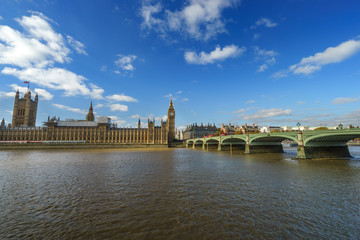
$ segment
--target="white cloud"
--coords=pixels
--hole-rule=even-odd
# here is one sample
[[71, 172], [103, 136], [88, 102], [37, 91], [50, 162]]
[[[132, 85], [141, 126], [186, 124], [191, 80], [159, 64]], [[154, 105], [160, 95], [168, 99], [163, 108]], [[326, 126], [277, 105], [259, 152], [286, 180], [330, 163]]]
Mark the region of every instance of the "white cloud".
[[183, 131], [188, 127], [184, 126], [180, 126], [176, 128], [178, 131]]
[[167, 121], [167, 115], [165, 115], [161, 117], [155, 117], [155, 121], [162, 121], [160, 120], [164, 121]]
[[86, 51], [85, 50], [85, 45], [82, 43], [76, 40], [72, 37], [68, 35], [67, 38], [68, 42], [73, 49], [79, 54], [81, 54], [88, 55]]
[[121, 126], [125, 124], [127, 122], [124, 120], [120, 119], [116, 116], [109, 116], [110, 120], [111, 118], [112, 123], [114, 123]]
[[0, 98], [4, 98], [2, 97], [9, 98], [13, 98], [15, 96], [15, 92], [6, 92], [0, 91]]
[[107, 71], [107, 66], [106, 65], [102, 65], [100, 69], [100, 71], [105, 72]]
[[276, 51], [270, 50], [261, 49], [257, 46], [254, 47], [255, 51], [255, 55], [259, 57], [267, 58], [269, 57], [273, 57], [279, 54]]
[[40, 86], [46, 87], [52, 89], [65, 91], [64, 96], [86, 95], [90, 95], [97, 99], [101, 99], [102, 97], [100, 94], [103, 90], [95, 85], [91, 85], [93, 89], [91, 90], [86, 86], [84, 82], [86, 78], [82, 76], [61, 68], [51, 68], [47, 69], [37, 68], [28, 68], [21, 70], [14, 68], [5, 67], [2, 71], [3, 74], [11, 75], [16, 77], [24, 81], [30, 81]]
[[254, 29], [260, 26], [264, 26], [268, 28], [272, 28], [277, 26], [277, 23], [271, 21], [270, 19], [266, 18], [262, 17], [264, 18], [260, 18], [255, 24], [250, 27], [253, 29]]
[[180, 101], [185, 102], [189, 101], [189, 98], [184, 98]]
[[257, 102], [254, 100], [249, 100], [245, 102], [247, 103], [245, 104], [249, 104]]
[[129, 117], [135, 119], [137, 118], [141, 118], [142, 117], [138, 114], [136, 114]]
[[174, 94], [178, 95], [182, 93], [182, 92], [183, 91], [179, 91]]
[[261, 34], [257, 33], [256, 32], [253, 36], [253, 39], [256, 40], [260, 38]]
[[264, 72], [267, 68], [268, 70], [269, 65], [274, 65], [276, 62], [276, 60], [274, 56], [278, 55], [278, 53], [272, 50], [267, 50], [261, 49], [257, 46], [254, 47], [255, 53], [255, 60], [266, 60], [264, 61], [266, 62], [259, 66], [257, 71], [260, 72]]
[[[10, 67], [5, 67], [0, 73], [14, 76], [22, 80], [30, 81], [39, 86], [56, 90], [65, 90], [64, 96], [89, 95], [97, 99], [103, 99], [102, 94], [104, 90], [97, 86], [92, 84], [88, 87], [85, 83], [87, 79], [63, 68], [53, 67], [54, 63], [66, 63], [72, 61], [69, 56], [70, 51], [64, 38], [61, 34], [54, 31], [49, 22], [56, 23], [39, 12], [30, 11], [31, 16], [25, 16], [15, 19], [23, 29], [23, 33], [5, 25], [0, 25], [0, 64], [13, 65]], [[83, 44], [77, 41], [70, 36], [67, 36], [68, 44], [74, 48], [76, 52], [86, 54]], [[42, 89], [43, 97], [49, 99], [52, 97]]]
[[191, 51], [187, 52], [186, 51], [184, 56], [187, 63], [194, 64], [202, 64], [200, 65], [211, 64], [219, 61], [223, 61], [228, 58], [234, 58], [240, 55], [246, 51], [246, 48], [244, 47], [239, 48], [238, 46], [234, 45], [229, 45], [222, 48], [218, 45], [214, 50], [209, 53], [201, 52], [200, 54], [196, 54], [196, 53]]
[[176, 97], [172, 96], [174, 95], [170, 93], [166, 95], [163, 97], [168, 98], [174, 100], [176, 100]]
[[267, 118], [281, 116], [287, 116], [291, 114], [292, 113], [291, 109], [283, 109], [279, 108], [279, 109], [274, 108], [272, 109], [264, 109], [257, 112], [253, 114], [247, 114], [239, 115], [245, 120], [250, 120]]
[[85, 115], [88, 113], [87, 111], [79, 109], [80, 108], [74, 108], [67, 106], [59, 104], [51, 104], [54, 106], [60, 109], [62, 109], [73, 112], [78, 113]]
[[0, 20], [3, 20], [3, 18], [4, 17], [0, 16]]
[[163, 37], [169, 32], [175, 32], [184, 33], [192, 38], [200, 40], [207, 40], [216, 36], [217, 34], [226, 32], [225, 21], [222, 17], [222, 11], [227, 8], [236, 6], [241, 0], [191, 0], [187, 1], [182, 9], [177, 11], [171, 11], [166, 9], [163, 12], [163, 8], [160, 3], [153, 4], [148, 0], [143, 0], [141, 9], [140, 11], [143, 18], [142, 29], [153, 29]]
[[338, 63], [343, 61], [360, 51], [360, 40], [349, 40], [342, 43], [335, 47], [328, 47], [325, 51], [317, 53], [315, 55], [303, 58], [300, 62], [289, 67], [289, 72], [296, 74], [303, 74], [307, 75], [319, 70], [324, 66], [328, 64], [334, 63]]
[[134, 71], [135, 69], [134, 65], [133, 67], [133, 62], [136, 60], [137, 56], [133, 55], [124, 55], [118, 54], [119, 57], [120, 58], [115, 61], [115, 65], [120, 68], [127, 71]]
[[260, 65], [257, 71], [260, 72], [264, 72], [268, 67], [268, 65], [267, 64], [264, 64]]
[[234, 111], [231, 113], [233, 114], [243, 113], [248, 110], [246, 109], [239, 109]]
[[94, 109], [101, 108], [105, 105], [102, 104], [98, 104], [94, 106]]
[[[6, 97], [14, 97], [17, 90], [23, 95], [28, 92], [28, 88], [27, 87], [23, 87], [16, 84], [11, 84], [9, 85], [14, 91], [6, 93], [2, 92], [1, 96], [2, 95]], [[41, 100], [51, 100], [53, 97], [53, 95], [44, 89], [36, 88], [30, 92], [35, 95], [35, 94], [39, 94], [38, 95]]]
[[128, 111], [128, 106], [120, 104], [110, 104], [109, 107], [111, 111], [119, 111], [124, 112]]
[[103, 89], [98, 86], [94, 84], [91, 83], [89, 84], [91, 88], [89, 95], [94, 99], [103, 99], [103, 98], [102, 94], [104, 93], [104, 89]]
[[122, 94], [117, 94], [111, 95], [106, 97], [106, 99], [113, 101], [117, 101], [132, 102], [138, 102], [138, 100], [130, 96], [126, 96], [123, 92]]
[[41, 101], [42, 100], [49, 100], [53, 99], [54, 95], [53, 95], [44, 89], [36, 88], [35, 87], [34, 92], [37, 93]]
[[278, 78], [276, 79], [287, 77], [288, 75], [288, 71], [286, 70], [279, 70], [281, 71], [276, 72], [271, 76], [274, 78]]
[[24, 16], [20, 19], [15, 20], [22, 26], [25, 31], [25, 34], [4, 25], [0, 25], [0, 64], [7, 64], [22, 67], [43, 67], [52, 65], [56, 62], [62, 63], [70, 61], [68, 55], [70, 51], [66, 46], [65, 42], [61, 34], [55, 32], [47, 21], [39, 15], [33, 15], [29, 17]]
[[303, 101], [298, 101], [297, 104], [302, 105], [306, 103]]
[[358, 98], [346, 98], [341, 97], [334, 99], [332, 103], [335, 104], [344, 104], [352, 102], [356, 102], [360, 99]]
[[162, 8], [161, 4], [159, 3], [152, 5], [150, 1], [149, 0], [145, 0], [143, 1], [142, 2], [142, 6], [140, 12], [141, 10], [141, 15], [143, 19], [142, 27], [145, 28], [152, 28], [163, 24], [163, 21], [159, 19], [156, 19], [153, 15], [158, 13], [161, 12]]

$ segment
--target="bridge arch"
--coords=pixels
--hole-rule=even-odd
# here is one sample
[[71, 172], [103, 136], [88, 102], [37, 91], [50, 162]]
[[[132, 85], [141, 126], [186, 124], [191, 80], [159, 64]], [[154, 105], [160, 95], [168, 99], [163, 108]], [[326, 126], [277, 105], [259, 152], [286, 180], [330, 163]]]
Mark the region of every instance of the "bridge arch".
[[298, 142], [297, 136], [282, 135], [278, 135], [272, 136], [266, 135], [268, 136], [257, 136], [250, 139], [249, 143], [250, 145], [259, 144], [272, 144], [270, 143], [277, 144], [281, 144], [281, 142], [287, 139], [290, 140], [295, 141], [297, 144]]
[[323, 134], [311, 136], [305, 139], [304, 142], [304, 146], [319, 146], [323, 145], [330, 146], [346, 146], [346, 143], [349, 141], [360, 137], [360, 133], [325, 133]]
[[238, 143], [245, 144], [246, 142], [245, 137], [240, 136], [236, 135], [232, 136], [229, 136], [221, 138], [221, 144], [228, 143], [233, 143], [237, 142]]
[[218, 144], [219, 142], [220, 141], [216, 138], [206, 138], [205, 141], [205, 145], [206, 143], [211, 144], [216, 144], [214, 143]]

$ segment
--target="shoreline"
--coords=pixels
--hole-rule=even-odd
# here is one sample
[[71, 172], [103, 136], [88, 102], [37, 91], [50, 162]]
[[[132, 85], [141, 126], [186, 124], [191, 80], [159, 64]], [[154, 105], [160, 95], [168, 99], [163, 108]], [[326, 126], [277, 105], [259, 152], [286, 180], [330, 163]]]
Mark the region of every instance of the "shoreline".
[[0, 151], [5, 150], [32, 150], [55, 149], [129, 149], [133, 148], [144, 149], [149, 149], [153, 148], [157, 149], [164, 148], [171, 148], [166, 144], [45, 144], [22, 144], [7, 144], [5, 145], [0, 145]]

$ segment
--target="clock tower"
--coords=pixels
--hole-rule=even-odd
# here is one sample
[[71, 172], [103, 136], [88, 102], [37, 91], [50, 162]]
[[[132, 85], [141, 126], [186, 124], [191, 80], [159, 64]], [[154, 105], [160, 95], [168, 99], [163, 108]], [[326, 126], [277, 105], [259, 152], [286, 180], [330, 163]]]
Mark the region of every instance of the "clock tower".
[[168, 111], [167, 119], [168, 123], [167, 125], [168, 129], [168, 143], [170, 144], [175, 138], [175, 110], [173, 104], [172, 99], [171, 99]]

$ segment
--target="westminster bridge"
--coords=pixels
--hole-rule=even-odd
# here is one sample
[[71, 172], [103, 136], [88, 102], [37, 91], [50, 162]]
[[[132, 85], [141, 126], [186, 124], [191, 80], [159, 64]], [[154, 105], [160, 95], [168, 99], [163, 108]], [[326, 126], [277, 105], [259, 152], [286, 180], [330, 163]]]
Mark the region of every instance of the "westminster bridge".
[[323, 130], [311, 131], [296, 131], [286, 132], [260, 133], [236, 135], [218, 136], [190, 139], [186, 140], [186, 148], [201, 148], [205, 150], [212, 149], [216, 149], [219, 151], [226, 150], [231, 152], [235, 150], [244, 151], [244, 153], [283, 153], [282, 141], [289, 140], [297, 143], [297, 158], [303, 159], [310, 158], [326, 158], [351, 157], [348, 148], [347, 142], [356, 138], [360, 138], [360, 128], [351, 128], [349, 129]]

